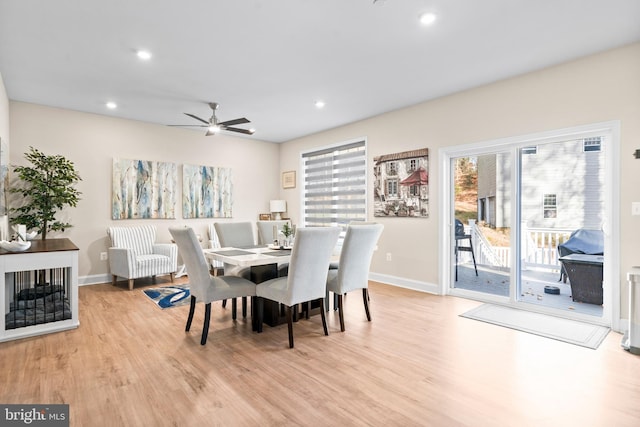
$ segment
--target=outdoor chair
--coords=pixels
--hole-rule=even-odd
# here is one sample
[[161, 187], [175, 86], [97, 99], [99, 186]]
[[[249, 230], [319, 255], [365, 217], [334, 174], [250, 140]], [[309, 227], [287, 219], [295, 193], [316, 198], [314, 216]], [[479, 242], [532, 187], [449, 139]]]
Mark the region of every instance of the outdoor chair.
[[[455, 259], [456, 263], [455, 274], [455, 280], [458, 281], [458, 271], [459, 251], [463, 251], [470, 252], [472, 257], [473, 262], [475, 271], [475, 275], [478, 276], [477, 267], [473, 248], [472, 239], [471, 235], [465, 233], [463, 224], [460, 220], [456, 219], [455, 222]], [[462, 245], [460, 244], [465, 241], [468, 241], [468, 246]]]

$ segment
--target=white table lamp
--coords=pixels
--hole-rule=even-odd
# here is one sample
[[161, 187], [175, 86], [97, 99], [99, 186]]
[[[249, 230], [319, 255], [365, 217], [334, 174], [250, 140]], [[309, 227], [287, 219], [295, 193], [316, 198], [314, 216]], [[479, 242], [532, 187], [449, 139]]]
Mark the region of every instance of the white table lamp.
[[284, 200], [271, 200], [270, 203], [270, 213], [275, 214], [274, 217], [275, 220], [281, 220], [281, 214], [282, 212], [286, 212], [286, 201]]

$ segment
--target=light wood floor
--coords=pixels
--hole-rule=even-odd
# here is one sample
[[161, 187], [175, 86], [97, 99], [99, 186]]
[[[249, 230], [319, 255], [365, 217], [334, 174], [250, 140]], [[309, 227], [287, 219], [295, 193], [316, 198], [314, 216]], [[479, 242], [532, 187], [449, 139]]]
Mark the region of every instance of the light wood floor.
[[159, 310], [140, 290], [153, 284], [138, 281], [133, 291], [125, 290], [126, 284], [84, 286], [79, 289], [80, 325], [79, 329], [0, 344], [0, 403], [69, 403], [71, 426], [469, 426], [640, 426], [640, 358], [620, 349], [621, 336], [612, 332], [598, 350], [591, 350], [457, 316], [479, 303], [452, 297], [440, 297], [375, 283], [371, 284], [372, 323], [366, 322], [360, 292], [346, 297], [346, 332], [340, 334], [336, 312], [329, 313], [330, 336], [324, 337], [319, 316], [294, 323], [295, 349], [288, 349], [286, 324], [272, 329], [266, 325], [263, 334], [252, 333], [249, 320], [231, 321], [230, 305], [224, 310], [218, 302], [212, 308], [212, 321], [207, 346], [199, 345], [204, 306], [199, 303], [191, 332], [183, 332], [189, 306]]

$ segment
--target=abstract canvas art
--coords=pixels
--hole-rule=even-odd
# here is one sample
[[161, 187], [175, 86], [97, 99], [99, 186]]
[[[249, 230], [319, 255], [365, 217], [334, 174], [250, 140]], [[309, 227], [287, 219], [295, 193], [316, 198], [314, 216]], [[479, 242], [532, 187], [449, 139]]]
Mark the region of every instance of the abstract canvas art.
[[112, 219], [164, 219], [175, 218], [176, 191], [177, 179], [177, 165], [173, 163], [141, 160], [119, 159], [114, 158], [113, 162], [112, 207]]
[[429, 196], [428, 185], [428, 149], [425, 148], [398, 153], [383, 155], [374, 158], [374, 216], [383, 217], [421, 217], [425, 218], [429, 216], [428, 200]]
[[182, 207], [183, 218], [228, 218], [232, 217], [232, 189], [231, 168], [191, 165], [184, 164], [183, 167], [183, 200]]

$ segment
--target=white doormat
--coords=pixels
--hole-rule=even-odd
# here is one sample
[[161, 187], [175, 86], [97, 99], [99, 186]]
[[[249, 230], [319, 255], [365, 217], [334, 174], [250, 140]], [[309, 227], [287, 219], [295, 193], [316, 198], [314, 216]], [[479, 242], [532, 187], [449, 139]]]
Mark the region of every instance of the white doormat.
[[610, 329], [606, 327], [562, 318], [493, 304], [484, 304], [460, 315], [460, 316], [493, 324], [573, 344], [593, 349], [597, 349], [608, 333]]

